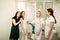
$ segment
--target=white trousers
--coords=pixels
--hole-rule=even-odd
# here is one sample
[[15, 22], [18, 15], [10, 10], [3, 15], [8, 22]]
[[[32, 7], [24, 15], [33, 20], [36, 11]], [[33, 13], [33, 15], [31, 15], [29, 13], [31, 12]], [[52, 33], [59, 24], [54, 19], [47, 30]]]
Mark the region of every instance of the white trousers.
[[[47, 36], [49, 31], [49, 28], [45, 28], [45, 36]], [[54, 34], [53, 29], [49, 38], [49, 40], [51, 40]]]
[[41, 30], [39, 37], [36, 32], [35, 37], [36, 40], [41, 40], [42, 32]]

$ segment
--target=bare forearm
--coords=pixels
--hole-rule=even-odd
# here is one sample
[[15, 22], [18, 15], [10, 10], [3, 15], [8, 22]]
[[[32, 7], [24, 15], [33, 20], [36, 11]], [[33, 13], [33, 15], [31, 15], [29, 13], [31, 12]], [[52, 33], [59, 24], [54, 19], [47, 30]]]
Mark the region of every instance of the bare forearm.
[[12, 21], [15, 26], [19, 24], [20, 22], [19, 20], [16, 24], [16, 22], [14, 18]]
[[43, 26], [42, 24], [39, 28], [40, 33], [42, 29], [42, 27]]
[[15, 26], [21, 23], [19, 22], [21, 21], [18, 22], [14, 24]]
[[54, 23], [51, 23], [50, 26], [49, 33], [48, 31], [48, 35], [49, 37], [51, 33], [54, 25]]
[[25, 30], [23, 26], [22, 27], [23, 32], [25, 32]]
[[21, 24], [21, 29], [22, 27], [23, 32], [25, 32], [25, 29], [23, 25], [23, 21]]
[[54, 27], [51, 27], [48, 33], [48, 36], [50, 36], [52, 31], [52, 28]]

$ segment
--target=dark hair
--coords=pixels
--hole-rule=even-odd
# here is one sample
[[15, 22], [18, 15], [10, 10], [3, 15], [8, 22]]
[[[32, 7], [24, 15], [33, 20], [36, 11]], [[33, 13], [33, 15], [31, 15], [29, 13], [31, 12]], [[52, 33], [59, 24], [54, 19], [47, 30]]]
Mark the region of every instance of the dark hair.
[[[12, 19], [14, 18], [17, 19], [17, 15], [20, 11], [17, 11], [15, 15]], [[19, 20], [20, 18], [21, 17], [18, 18]]]
[[51, 13], [50, 14], [52, 17], [53, 15], [54, 20], [55, 18], [55, 23], [57, 23], [56, 19], [53, 13], [54, 12], [53, 9], [49, 8], [46, 10]]
[[23, 20], [24, 20], [24, 19], [22, 15], [24, 11], [21, 11], [20, 16]]

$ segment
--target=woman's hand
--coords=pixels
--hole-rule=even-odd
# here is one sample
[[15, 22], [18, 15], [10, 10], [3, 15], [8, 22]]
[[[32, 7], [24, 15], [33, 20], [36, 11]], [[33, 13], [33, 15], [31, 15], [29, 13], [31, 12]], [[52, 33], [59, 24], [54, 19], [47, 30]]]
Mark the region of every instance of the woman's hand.
[[38, 37], [40, 35], [40, 31], [38, 31], [37, 34]]
[[31, 23], [29, 22], [31, 21], [26, 21], [27, 24]]
[[19, 24], [20, 24], [21, 21], [18, 21], [17, 24], [14, 18], [12, 21], [12, 22], [14, 25], [15, 26]]
[[49, 40], [49, 37], [51, 36], [47, 35], [46, 36], [46, 40]]
[[24, 35], [26, 35], [26, 31], [24, 31]]

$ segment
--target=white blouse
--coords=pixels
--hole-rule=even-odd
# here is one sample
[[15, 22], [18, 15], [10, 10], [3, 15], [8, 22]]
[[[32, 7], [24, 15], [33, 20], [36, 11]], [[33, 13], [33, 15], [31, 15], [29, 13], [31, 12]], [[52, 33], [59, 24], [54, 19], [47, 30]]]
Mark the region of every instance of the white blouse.
[[43, 18], [37, 19], [39, 18], [34, 18], [36, 19], [32, 22], [35, 23], [35, 32], [38, 32], [39, 28], [41, 24], [44, 24], [44, 22]]
[[[26, 31], [26, 29], [27, 25], [26, 20], [25, 18], [23, 21], [23, 26]], [[23, 32], [22, 28], [20, 27], [20, 30]], [[21, 26], [21, 24], [19, 25]]]
[[50, 24], [51, 22], [55, 22], [55, 21], [53, 17], [53, 16], [48, 17], [50, 18], [47, 17], [46, 21], [45, 30], [45, 34], [47, 34], [50, 28]]

